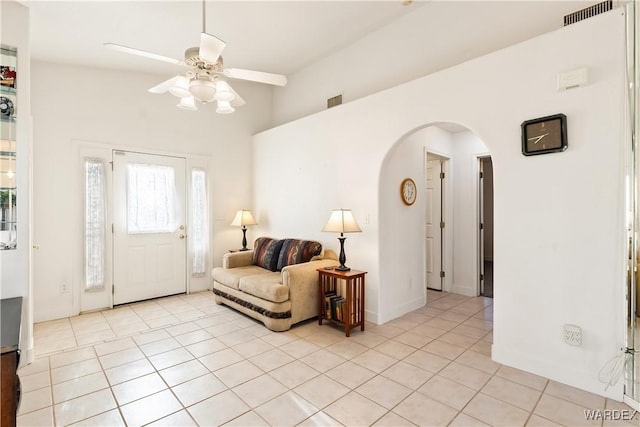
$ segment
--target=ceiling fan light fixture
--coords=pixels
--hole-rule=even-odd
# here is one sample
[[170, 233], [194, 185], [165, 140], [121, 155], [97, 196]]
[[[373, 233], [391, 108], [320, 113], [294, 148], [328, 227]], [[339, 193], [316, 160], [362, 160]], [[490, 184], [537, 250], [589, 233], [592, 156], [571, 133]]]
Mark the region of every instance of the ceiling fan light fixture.
[[184, 76], [179, 76], [176, 78], [174, 83], [168, 90], [171, 94], [177, 97], [182, 98], [191, 96], [191, 92], [189, 90], [189, 79]]
[[224, 101], [218, 100], [217, 103], [217, 107], [216, 112], [220, 114], [228, 114], [232, 113], [236, 110], [231, 106], [229, 101]]
[[205, 103], [213, 101], [215, 98], [216, 88], [215, 84], [208, 79], [204, 78], [199, 78], [191, 81], [189, 87], [190, 94], [194, 96], [198, 101]]
[[176, 106], [179, 108], [187, 110], [197, 110], [197, 108], [195, 104], [195, 99], [191, 94], [190, 96], [184, 97], [181, 98], [179, 103]]
[[228, 102], [232, 101], [235, 97], [234, 93], [232, 92], [228, 83], [222, 80], [218, 80], [216, 83], [216, 92], [215, 97], [216, 101]]

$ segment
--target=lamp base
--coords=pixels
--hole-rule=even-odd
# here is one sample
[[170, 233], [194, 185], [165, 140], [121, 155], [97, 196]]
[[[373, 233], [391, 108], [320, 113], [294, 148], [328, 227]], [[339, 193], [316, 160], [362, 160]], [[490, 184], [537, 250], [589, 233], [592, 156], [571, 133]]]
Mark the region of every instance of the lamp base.
[[342, 232], [341, 235], [338, 239], [340, 243], [340, 253], [339, 258], [340, 266], [336, 267], [335, 268], [336, 271], [349, 271], [350, 269], [351, 268], [345, 266], [346, 258], [346, 256], [344, 250], [344, 242], [346, 238], [345, 237], [344, 238]]
[[243, 237], [242, 242], [243, 247], [239, 250], [241, 251], [245, 251], [249, 250], [247, 247], [246, 233], [247, 229], [246, 226], [242, 226]]
[[245, 247], [246, 248], [241, 248], [237, 251], [248, 251], [249, 249]]

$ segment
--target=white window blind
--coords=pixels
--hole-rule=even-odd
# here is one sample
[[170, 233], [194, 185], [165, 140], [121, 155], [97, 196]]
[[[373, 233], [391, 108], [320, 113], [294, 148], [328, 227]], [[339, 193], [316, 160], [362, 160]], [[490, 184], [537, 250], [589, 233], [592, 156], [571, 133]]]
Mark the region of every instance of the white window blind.
[[87, 158], [85, 162], [85, 265], [85, 290], [96, 290], [104, 287], [105, 275], [106, 222], [106, 201], [105, 168], [104, 160]]
[[208, 220], [207, 195], [206, 174], [204, 170], [195, 168], [192, 171], [191, 187], [192, 213], [192, 221], [190, 233], [190, 239], [192, 246], [193, 258], [192, 275], [197, 276], [206, 274], [206, 258], [208, 242]]
[[127, 188], [127, 221], [129, 234], [172, 232], [176, 230], [176, 206], [175, 177], [174, 168], [167, 166], [133, 163], [128, 165]]

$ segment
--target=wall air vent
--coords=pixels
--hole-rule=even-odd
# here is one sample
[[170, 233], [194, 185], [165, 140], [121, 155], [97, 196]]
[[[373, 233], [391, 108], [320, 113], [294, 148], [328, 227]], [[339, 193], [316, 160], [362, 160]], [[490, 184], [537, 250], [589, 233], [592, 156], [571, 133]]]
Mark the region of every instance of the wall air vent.
[[570, 25], [583, 20], [597, 15], [611, 10], [613, 9], [613, 0], [607, 0], [594, 5], [572, 13], [564, 16], [564, 26]]
[[340, 94], [328, 99], [327, 100], [327, 108], [331, 108], [336, 106], [342, 104], [342, 94]]

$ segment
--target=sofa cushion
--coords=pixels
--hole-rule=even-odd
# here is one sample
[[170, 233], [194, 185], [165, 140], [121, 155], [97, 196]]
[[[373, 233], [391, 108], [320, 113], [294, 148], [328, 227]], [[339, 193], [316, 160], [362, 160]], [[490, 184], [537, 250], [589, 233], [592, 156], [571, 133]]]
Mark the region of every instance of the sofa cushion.
[[213, 279], [221, 284], [234, 289], [238, 289], [241, 278], [248, 276], [259, 274], [269, 273], [269, 271], [254, 265], [246, 266], [226, 269], [221, 267], [214, 268], [212, 273]]
[[308, 262], [315, 256], [320, 254], [322, 250], [322, 246], [319, 242], [313, 241], [293, 239], [284, 239], [278, 260], [277, 267], [277, 272], [288, 265], [303, 263]]
[[241, 278], [239, 282], [239, 290], [259, 298], [277, 303], [287, 301], [289, 298], [289, 288], [281, 283], [281, 272], [274, 272], [272, 273], [266, 273], [248, 276]]
[[279, 254], [284, 240], [278, 240], [266, 237], [260, 237], [254, 242], [253, 264], [272, 271], [276, 272]]

